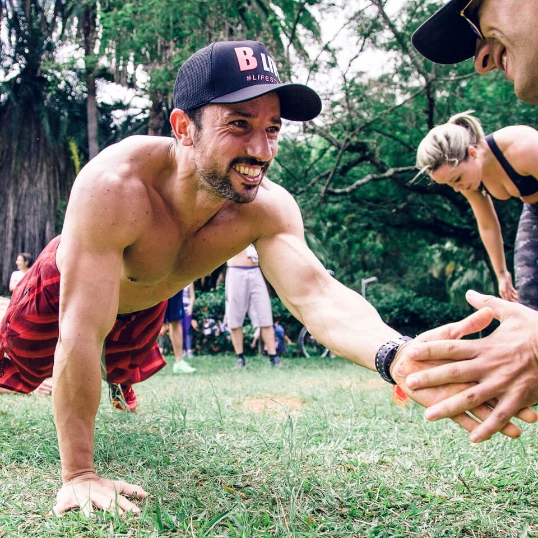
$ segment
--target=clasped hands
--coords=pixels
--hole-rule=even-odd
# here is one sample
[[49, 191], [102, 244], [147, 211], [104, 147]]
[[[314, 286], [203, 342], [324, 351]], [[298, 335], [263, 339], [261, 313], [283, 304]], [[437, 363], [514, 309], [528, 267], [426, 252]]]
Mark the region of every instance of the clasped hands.
[[[466, 296], [467, 301], [478, 310], [463, 320], [423, 333], [400, 349], [391, 368], [392, 376], [409, 397], [426, 407], [425, 418], [431, 420], [450, 418], [468, 431], [472, 442], [479, 442], [489, 439], [495, 432], [500, 432], [512, 438], [518, 438], [522, 430], [510, 421], [513, 416], [529, 423], [538, 421], [538, 414], [528, 406], [538, 403], [538, 312], [519, 304], [469, 291]], [[462, 340], [464, 336], [480, 332], [490, 324], [495, 317], [501, 322], [498, 328], [485, 338]]]

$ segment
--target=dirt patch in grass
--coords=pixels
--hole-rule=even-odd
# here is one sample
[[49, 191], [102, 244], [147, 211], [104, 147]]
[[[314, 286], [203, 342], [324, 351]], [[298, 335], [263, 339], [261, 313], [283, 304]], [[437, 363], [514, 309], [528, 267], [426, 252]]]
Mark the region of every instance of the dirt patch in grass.
[[282, 413], [296, 413], [305, 405], [300, 400], [291, 397], [275, 396], [268, 396], [264, 397], [250, 397], [243, 400], [242, 405], [245, 408], [255, 413], [261, 413], [267, 411]]

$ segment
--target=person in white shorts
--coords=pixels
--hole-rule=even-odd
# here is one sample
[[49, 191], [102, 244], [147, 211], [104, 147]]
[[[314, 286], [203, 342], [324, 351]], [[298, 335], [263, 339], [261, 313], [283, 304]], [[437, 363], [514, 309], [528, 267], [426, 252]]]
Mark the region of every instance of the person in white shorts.
[[273, 366], [280, 367], [282, 363], [276, 352], [276, 343], [270, 299], [266, 283], [258, 263], [258, 256], [254, 246], [250, 245], [244, 250], [228, 261], [225, 282], [225, 295], [226, 319], [231, 332], [232, 343], [237, 356], [237, 363], [235, 367], [239, 369], [247, 367], [244, 357], [244, 348], [243, 325], [247, 311], [253, 326], [260, 327], [262, 339], [266, 346], [270, 361]]

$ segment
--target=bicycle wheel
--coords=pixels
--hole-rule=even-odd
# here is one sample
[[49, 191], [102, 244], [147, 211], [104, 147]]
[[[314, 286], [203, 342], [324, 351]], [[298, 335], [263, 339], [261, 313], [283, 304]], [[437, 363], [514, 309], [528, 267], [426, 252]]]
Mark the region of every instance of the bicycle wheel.
[[303, 327], [300, 332], [299, 337], [299, 347], [303, 355], [308, 358], [311, 357], [326, 357], [330, 351], [320, 343], [307, 331], [306, 327]]

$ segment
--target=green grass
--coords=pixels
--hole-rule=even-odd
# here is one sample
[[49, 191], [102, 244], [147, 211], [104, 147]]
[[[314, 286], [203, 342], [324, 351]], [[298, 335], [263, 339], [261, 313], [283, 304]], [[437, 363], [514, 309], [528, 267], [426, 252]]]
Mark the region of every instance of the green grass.
[[0, 537], [112, 537], [213, 536], [262, 537], [284, 536], [309, 537], [538, 537], [537, 449], [538, 427], [529, 425], [520, 440], [512, 441], [499, 437], [478, 446], [469, 444], [466, 433], [448, 421], [425, 423], [420, 406], [398, 407], [391, 402], [389, 386], [380, 382], [377, 375], [338, 359], [288, 359], [284, 370], [271, 369], [264, 358], [251, 359], [247, 371], [231, 371], [234, 357], [195, 357], [191, 363], [199, 370], [191, 376], [172, 376], [171, 365], [149, 380], [136, 386], [140, 407], [135, 415], [112, 410], [104, 391], [96, 428], [96, 466], [101, 475], [140, 484], [153, 496], [138, 502], [143, 514], [120, 517], [98, 512], [88, 520], [75, 510], [58, 519], [50, 514], [60, 482], [60, 468], [50, 398], [33, 395], [0, 396]]

